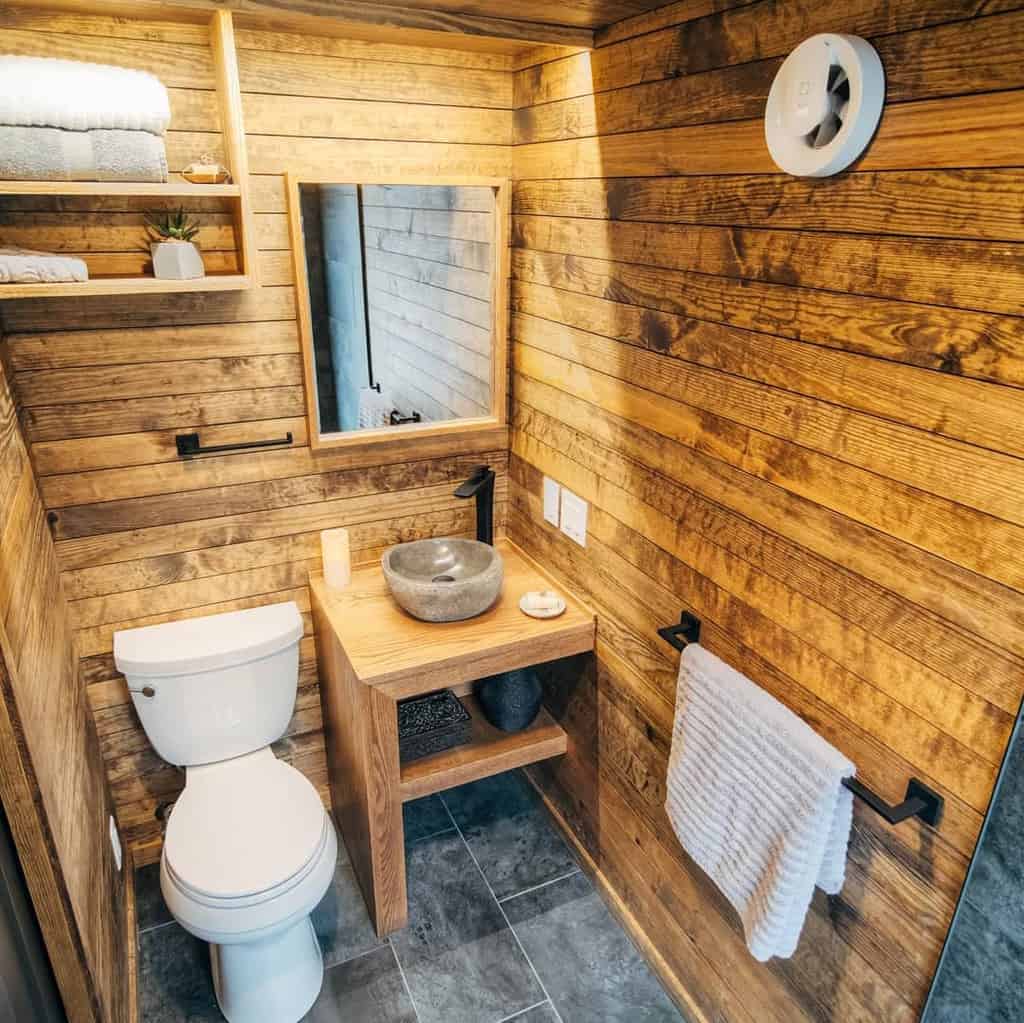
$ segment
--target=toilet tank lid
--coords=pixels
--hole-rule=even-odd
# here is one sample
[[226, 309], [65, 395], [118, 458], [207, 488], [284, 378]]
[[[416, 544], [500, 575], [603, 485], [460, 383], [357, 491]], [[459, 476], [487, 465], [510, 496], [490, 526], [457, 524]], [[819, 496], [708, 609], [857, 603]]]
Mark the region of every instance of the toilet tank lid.
[[114, 633], [114, 658], [117, 668], [125, 675], [156, 677], [190, 674], [233, 666], [269, 656], [299, 641], [305, 631], [297, 603], [291, 601], [227, 613], [169, 622]]

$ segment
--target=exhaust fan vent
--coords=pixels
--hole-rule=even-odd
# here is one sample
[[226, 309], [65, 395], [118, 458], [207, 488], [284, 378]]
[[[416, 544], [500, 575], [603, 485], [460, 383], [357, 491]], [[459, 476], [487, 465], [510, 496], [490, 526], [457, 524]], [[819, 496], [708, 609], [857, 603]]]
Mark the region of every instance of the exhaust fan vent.
[[863, 152], [876, 130], [884, 102], [885, 82], [882, 64], [875, 49], [864, 39], [851, 35], [821, 34], [805, 40], [784, 61], [771, 86], [765, 112], [766, 141], [773, 160], [784, 171], [799, 176], [828, 176], [845, 169]]

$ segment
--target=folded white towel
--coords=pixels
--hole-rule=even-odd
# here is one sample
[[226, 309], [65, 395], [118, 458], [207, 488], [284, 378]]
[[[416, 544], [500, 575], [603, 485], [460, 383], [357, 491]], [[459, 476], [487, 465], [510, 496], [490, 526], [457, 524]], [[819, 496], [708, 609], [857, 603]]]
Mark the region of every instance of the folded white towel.
[[170, 107], [166, 89], [154, 75], [138, 70], [52, 58], [0, 55], [0, 124], [62, 128], [70, 130], [114, 129], [137, 130], [163, 135], [170, 121]]
[[142, 131], [95, 129], [84, 131], [37, 127], [11, 126], [0, 124], [0, 179], [69, 181], [73, 180], [104, 181], [163, 182], [169, 179], [164, 139], [157, 135]]
[[19, 248], [0, 248], [0, 284], [76, 282], [88, 280], [88, 270], [85, 262], [78, 258]]
[[791, 711], [748, 679], [697, 644], [690, 644], [681, 656], [673, 740], [668, 771], [666, 811], [682, 846], [726, 896], [741, 916], [750, 953], [760, 961], [794, 954], [816, 884], [831, 895], [842, 889], [852, 815], [852, 793], [840, 784], [855, 771], [854, 765]]

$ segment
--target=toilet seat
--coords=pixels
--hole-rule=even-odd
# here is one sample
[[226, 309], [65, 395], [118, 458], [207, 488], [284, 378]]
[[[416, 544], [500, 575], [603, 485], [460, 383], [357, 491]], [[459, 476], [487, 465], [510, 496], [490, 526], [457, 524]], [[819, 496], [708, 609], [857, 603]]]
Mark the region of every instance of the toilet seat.
[[188, 768], [185, 790], [170, 813], [162, 857], [170, 877], [192, 900], [212, 908], [231, 908], [253, 905], [276, 897], [300, 883], [316, 863], [333, 831], [316, 789], [300, 772], [276, 758], [269, 747], [228, 761]]

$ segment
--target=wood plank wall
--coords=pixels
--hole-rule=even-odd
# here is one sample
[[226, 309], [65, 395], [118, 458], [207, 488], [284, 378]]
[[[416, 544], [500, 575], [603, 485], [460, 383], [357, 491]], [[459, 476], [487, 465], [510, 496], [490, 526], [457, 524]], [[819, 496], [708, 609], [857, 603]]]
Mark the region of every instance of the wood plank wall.
[[365, 250], [370, 335], [374, 359], [374, 375], [404, 417], [418, 411], [426, 422], [488, 416], [491, 410], [492, 252], [494, 197], [491, 188], [463, 187], [366, 186], [363, 190]]
[[[1024, 686], [1024, 390], [1024, 131], [1024, 5], [1018, 0], [855, 0], [827, 5], [784, 0], [680, 2], [604, 30], [595, 51], [537, 65], [518, 74], [513, 245], [513, 417], [509, 534], [596, 606], [599, 618], [598, 666], [591, 677], [549, 671], [550, 702], [573, 734], [570, 756], [535, 776], [662, 957], [666, 974], [699, 1019], [733, 1023], [904, 1023], [918, 1018]], [[914, 821], [892, 829], [858, 803], [845, 888], [833, 899], [817, 894], [798, 953], [763, 966], [748, 956], [735, 915], [675, 842], [662, 809], [678, 657], [654, 632], [683, 609], [702, 617], [705, 645], [791, 707], [855, 761], [863, 781], [894, 802], [914, 775], [943, 792], [947, 816], [937, 834]], [[803, 38], [825, 30], [871, 37], [887, 66], [888, 102], [877, 138], [852, 171], [824, 181], [779, 175], [765, 151], [761, 118], [767, 90], [783, 56]], [[541, 475], [548, 474], [591, 502], [588, 546], [576, 548], [541, 520]]]
[[[349, 525], [358, 558], [373, 558], [383, 546], [424, 535], [469, 533], [473, 509], [451, 495], [455, 485], [484, 460], [499, 471], [497, 514], [502, 525], [506, 496], [507, 430], [442, 444], [410, 463], [397, 443], [363, 455], [311, 452], [307, 443], [282, 172], [341, 173], [341, 178], [387, 172], [509, 176], [513, 79], [508, 55], [441, 50], [242, 29], [236, 31], [263, 287], [238, 294], [5, 303], [9, 355], [44, 503], [55, 519], [53, 529], [91, 701], [122, 827], [143, 861], [157, 856], [161, 837], [155, 810], [179, 792], [182, 778], [150, 749], [112, 662], [112, 633], [119, 628], [294, 599], [307, 619], [297, 713], [277, 751], [322, 787], [326, 776], [306, 573], [318, 561], [320, 528]], [[171, 168], [177, 172], [204, 151], [220, 154], [220, 138], [206, 30], [203, 26], [10, 10], [0, 11], [0, 41], [5, 52], [62, 56], [147, 68], [158, 74], [171, 90], [173, 125], [167, 141]], [[294, 433], [293, 448], [180, 461], [175, 455], [174, 434], [198, 428], [205, 443], [259, 440]]]
[[118, 872], [108, 834], [108, 819], [112, 808], [96, 731], [79, 677], [79, 662], [55, 553], [3, 365], [0, 359], [0, 794], [70, 1023], [127, 1023], [134, 994], [133, 968], [129, 965], [128, 933], [129, 871]]

